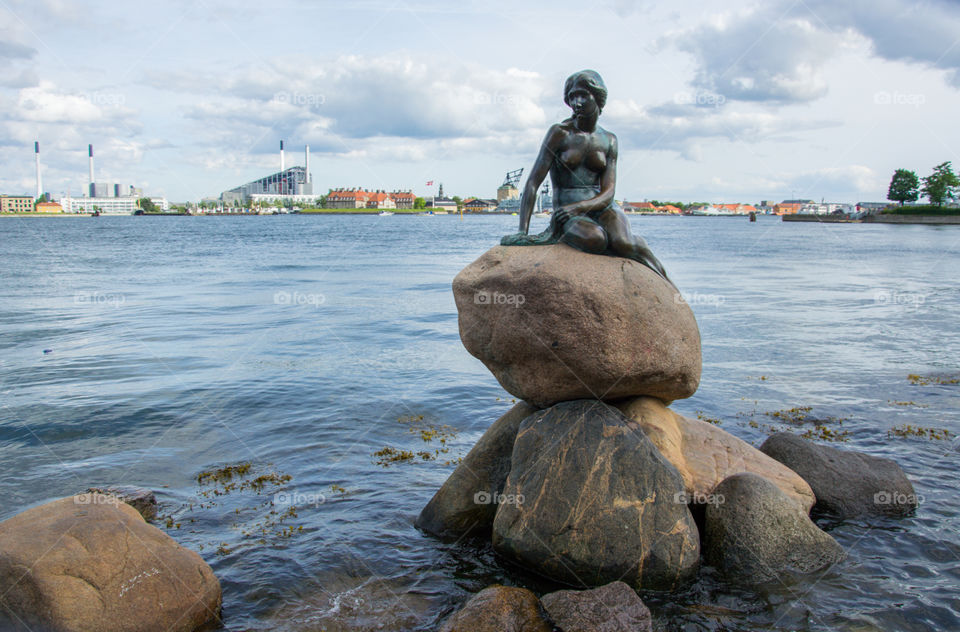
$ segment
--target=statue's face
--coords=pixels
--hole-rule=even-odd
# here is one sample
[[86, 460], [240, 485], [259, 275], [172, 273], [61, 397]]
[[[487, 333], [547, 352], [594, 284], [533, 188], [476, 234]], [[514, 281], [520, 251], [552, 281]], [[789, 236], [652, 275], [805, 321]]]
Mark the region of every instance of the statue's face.
[[572, 110], [575, 117], [580, 118], [584, 118], [597, 115], [599, 112], [599, 108], [592, 93], [583, 82], [577, 81], [571, 88], [567, 95], [567, 101]]

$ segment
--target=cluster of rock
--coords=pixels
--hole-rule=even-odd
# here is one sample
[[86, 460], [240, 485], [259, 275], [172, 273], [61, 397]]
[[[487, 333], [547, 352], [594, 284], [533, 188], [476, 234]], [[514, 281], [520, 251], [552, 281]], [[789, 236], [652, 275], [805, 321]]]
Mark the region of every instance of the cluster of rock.
[[[843, 559], [843, 548], [808, 517], [813, 505], [848, 516], [860, 513], [892, 514], [912, 511], [913, 488], [893, 461], [815, 445], [792, 435], [775, 435], [759, 450], [710, 423], [678, 415], [667, 406], [673, 400], [691, 396], [698, 386], [701, 367], [699, 331], [690, 308], [669, 282], [635, 261], [587, 254], [560, 246], [494, 247], [457, 275], [453, 285], [462, 342], [520, 402], [494, 422], [418, 516], [417, 527], [442, 537], [488, 536], [502, 558], [552, 580], [583, 588], [624, 581], [631, 589], [677, 590], [696, 576], [701, 558], [730, 577], [757, 582], [823, 569]], [[884, 495], [904, 502], [883, 504]]]
[[[219, 621], [222, 595], [220, 585], [209, 566], [194, 552], [178, 545], [173, 539], [145, 521], [141, 512], [153, 516], [157, 502], [151, 493], [133, 488], [114, 488], [110, 493], [100, 489], [36, 506], [0, 523], [0, 625], [3, 629], [116, 632], [155, 631], [190, 632]], [[124, 497], [137, 505], [140, 511], [123, 501]]]

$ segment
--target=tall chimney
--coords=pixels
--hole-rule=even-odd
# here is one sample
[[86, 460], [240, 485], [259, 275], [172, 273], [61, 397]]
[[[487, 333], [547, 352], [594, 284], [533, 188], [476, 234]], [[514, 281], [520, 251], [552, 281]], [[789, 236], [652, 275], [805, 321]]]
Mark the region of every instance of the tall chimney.
[[306, 170], [305, 179], [305, 183], [311, 183], [310, 170], [310, 150], [309, 145], [305, 145], [305, 172]]
[[282, 139], [280, 142], [280, 170], [281, 172], [285, 170], [284, 151], [284, 144]]
[[41, 172], [40, 163], [39, 142], [35, 140], [35, 151], [36, 173], [36, 186], [37, 190], [35, 199], [39, 199], [43, 196], [43, 192]]
[[94, 163], [94, 157], [93, 153], [92, 144], [88, 144], [89, 166], [89, 197], [95, 197]]

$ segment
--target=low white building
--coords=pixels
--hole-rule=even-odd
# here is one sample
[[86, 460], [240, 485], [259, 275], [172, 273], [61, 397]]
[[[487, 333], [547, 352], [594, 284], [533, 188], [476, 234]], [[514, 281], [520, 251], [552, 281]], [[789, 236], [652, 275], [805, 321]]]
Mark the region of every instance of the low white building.
[[[133, 196], [119, 197], [81, 197], [77, 198], [66, 196], [59, 200], [64, 213], [92, 213], [97, 210], [103, 215], [134, 215], [138, 209], [137, 204], [139, 198]], [[168, 211], [170, 207], [165, 197], [151, 197], [150, 199], [159, 210]]]

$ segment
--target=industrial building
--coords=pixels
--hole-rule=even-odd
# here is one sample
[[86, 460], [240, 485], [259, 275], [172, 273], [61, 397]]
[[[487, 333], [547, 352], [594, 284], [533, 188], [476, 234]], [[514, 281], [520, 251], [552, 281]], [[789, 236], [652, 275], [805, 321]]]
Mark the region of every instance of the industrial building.
[[220, 199], [224, 204], [232, 206], [245, 206], [252, 203], [263, 202], [273, 203], [277, 201], [295, 203], [311, 203], [321, 196], [314, 195], [312, 178], [309, 172], [309, 145], [305, 146], [305, 165], [285, 168], [284, 141], [280, 140], [280, 171], [222, 193]]

